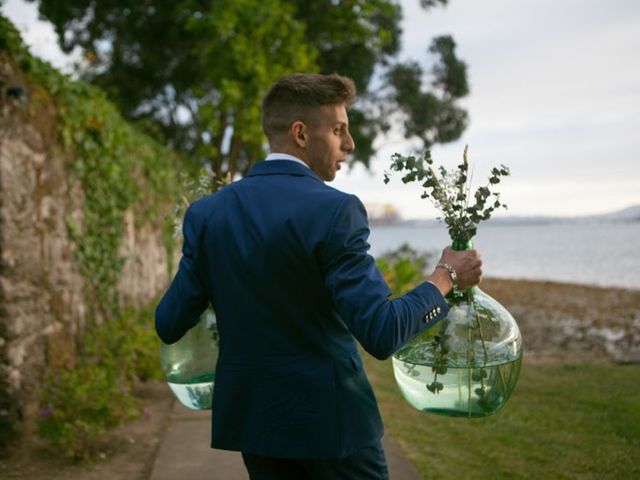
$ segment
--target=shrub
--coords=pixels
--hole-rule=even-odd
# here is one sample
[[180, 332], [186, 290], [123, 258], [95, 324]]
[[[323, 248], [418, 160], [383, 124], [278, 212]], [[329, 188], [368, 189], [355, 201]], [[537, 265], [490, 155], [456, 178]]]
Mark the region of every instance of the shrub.
[[45, 407], [41, 410], [40, 425], [40, 433], [57, 449], [66, 457], [76, 459], [85, 459], [93, 453], [100, 437], [109, 428], [120, 424], [125, 420], [135, 418], [138, 412], [137, 403], [131, 394], [131, 385], [125, 374], [113, 372], [104, 364], [83, 360], [72, 370], [60, 370], [46, 375], [43, 399]]
[[85, 345], [80, 348], [76, 364], [73, 369], [57, 367], [45, 373], [39, 429], [41, 435], [66, 457], [78, 460], [89, 458], [95, 453], [100, 437], [109, 429], [137, 417], [140, 413], [140, 401], [134, 396], [134, 388], [137, 382], [161, 377], [158, 355], [159, 342], [153, 329], [151, 307], [140, 309], [128, 309], [120, 316], [96, 326], [85, 333]]
[[425, 280], [425, 270], [433, 255], [426, 252], [419, 252], [405, 243], [395, 250], [386, 252], [378, 258], [377, 265], [392, 291], [394, 296], [400, 296], [414, 288]]

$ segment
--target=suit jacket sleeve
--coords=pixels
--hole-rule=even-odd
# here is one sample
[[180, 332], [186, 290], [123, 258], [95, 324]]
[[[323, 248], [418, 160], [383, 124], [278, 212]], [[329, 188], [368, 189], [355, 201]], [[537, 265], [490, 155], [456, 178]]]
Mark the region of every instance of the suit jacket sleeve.
[[[392, 300], [388, 298], [391, 293], [373, 258], [367, 253], [369, 246], [367, 242], [369, 232], [366, 210], [357, 197], [349, 195], [341, 202], [334, 215], [320, 263], [325, 275], [325, 286], [329, 291], [336, 310], [351, 332], [366, 350], [376, 358], [385, 359], [414, 337], [446, 316], [448, 308], [445, 300], [435, 285], [425, 282], [403, 296]], [[431, 311], [433, 319], [427, 318]]]
[[191, 328], [196, 325], [202, 312], [207, 308], [209, 301], [197, 273], [199, 246], [199, 238], [202, 231], [202, 219], [197, 216], [192, 205], [186, 212], [183, 224], [183, 230], [184, 244], [178, 270], [169, 288], [161, 300], [156, 309], [155, 325], [158, 336], [166, 343], [171, 344], [177, 341]]

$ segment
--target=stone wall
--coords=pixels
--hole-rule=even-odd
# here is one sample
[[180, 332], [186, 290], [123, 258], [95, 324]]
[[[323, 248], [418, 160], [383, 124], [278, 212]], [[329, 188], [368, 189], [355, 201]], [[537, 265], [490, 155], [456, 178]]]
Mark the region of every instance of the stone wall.
[[[38, 407], [39, 387], [45, 361], [72, 366], [76, 338], [83, 330], [90, 309], [84, 297], [85, 284], [74, 256], [74, 245], [67, 231], [66, 220], [69, 215], [82, 225], [83, 190], [70, 172], [71, 160], [61, 148], [57, 131], [57, 114], [54, 102], [40, 87], [31, 84], [0, 50], [0, 447], [13, 426], [18, 425], [29, 432], [33, 427]], [[133, 213], [127, 212], [127, 225], [121, 251], [127, 258], [119, 287], [129, 300], [139, 304], [148, 302], [168, 283], [167, 258], [161, 231], [147, 224], [137, 226]]]

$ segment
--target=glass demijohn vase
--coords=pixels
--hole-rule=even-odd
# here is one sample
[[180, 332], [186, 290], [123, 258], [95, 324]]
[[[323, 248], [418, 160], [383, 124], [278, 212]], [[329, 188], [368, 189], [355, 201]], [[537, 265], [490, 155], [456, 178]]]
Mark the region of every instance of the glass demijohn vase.
[[[522, 358], [522, 340], [518, 326], [512, 316], [501, 304], [478, 288], [474, 287], [463, 291], [453, 291], [446, 297], [450, 309], [447, 317], [425, 331], [396, 352], [393, 357], [393, 367], [396, 380], [403, 395], [411, 405], [422, 411], [453, 417], [482, 417], [494, 414], [503, 407], [513, 391], [518, 380]], [[471, 249], [471, 241], [463, 243], [453, 241], [454, 250]]]
[[198, 323], [192, 328], [177, 342], [170, 345], [161, 342], [160, 355], [162, 368], [169, 386], [180, 402], [187, 407], [194, 410], [211, 409], [215, 374], [215, 366], [218, 356], [218, 333], [215, 314], [210, 307], [202, 314]]

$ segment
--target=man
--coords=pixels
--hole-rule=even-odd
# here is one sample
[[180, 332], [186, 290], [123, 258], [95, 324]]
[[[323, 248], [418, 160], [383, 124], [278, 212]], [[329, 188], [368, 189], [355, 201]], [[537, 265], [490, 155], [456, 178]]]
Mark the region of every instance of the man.
[[365, 210], [358, 198], [327, 186], [355, 146], [349, 131], [347, 108], [356, 99], [353, 81], [338, 75], [293, 74], [277, 81], [263, 101], [263, 126], [273, 153], [253, 167], [246, 177], [193, 204], [185, 214], [183, 256], [176, 276], [156, 311], [156, 329], [166, 343], [176, 342], [197, 320], [210, 301], [216, 312], [221, 343], [213, 397], [212, 447], [241, 451], [251, 478], [388, 479], [386, 463], [380, 442], [383, 429], [374, 395], [364, 373], [355, 340], [377, 359], [387, 358], [409, 340], [448, 314], [444, 296], [452, 289], [451, 271], [462, 289], [480, 281], [481, 265], [477, 252], [456, 252], [445, 248], [438, 268], [419, 286], [400, 298], [389, 300], [390, 292], [368, 251], [368, 224]]

